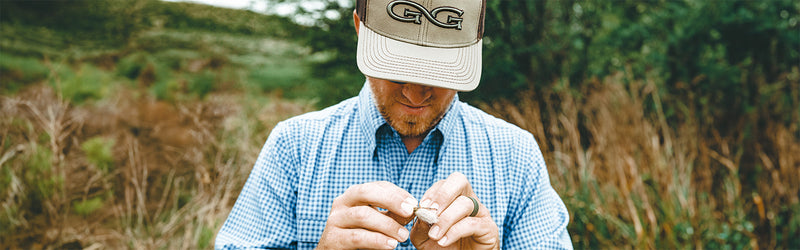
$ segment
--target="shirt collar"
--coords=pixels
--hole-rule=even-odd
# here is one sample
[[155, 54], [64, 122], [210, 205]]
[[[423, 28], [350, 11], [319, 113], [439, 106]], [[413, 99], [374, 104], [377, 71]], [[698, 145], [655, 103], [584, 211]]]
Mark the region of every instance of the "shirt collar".
[[437, 125], [435, 129], [440, 130], [445, 140], [450, 137], [453, 133], [456, 127], [457, 127], [457, 123], [461, 114], [461, 103], [459, 99], [457, 92], [450, 104], [450, 106], [442, 119]]
[[369, 148], [374, 150], [376, 146], [376, 138], [375, 136], [378, 129], [386, 122], [378, 110], [367, 79], [358, 96], [358, 117], [359, 123]]
[[[379, 111], [367, 79], [358, 96], [358, 116], [357, 118], [369, 148], [374, 150], [376, 146], [376, 136], [377, 130], [383, 125], [387, 123]], [[453, 99], [447, 111], [442, 119], [433, 130], [440, 130], [445, 140], [452, 133], [457, 124], [458, 117], [460, 114], [461, 107], [457, 93]], [[428, 137], [431, 136], [429, 132]]]

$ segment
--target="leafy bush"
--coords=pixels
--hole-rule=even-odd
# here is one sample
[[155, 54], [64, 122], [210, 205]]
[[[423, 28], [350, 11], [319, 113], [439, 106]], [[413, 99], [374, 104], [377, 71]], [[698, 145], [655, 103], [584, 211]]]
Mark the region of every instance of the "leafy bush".
[[172, 101], [176, 100], [176, 98], [182, 89], [182, 85], [180, 81], [181, 80], [173, 79], [158, 81], [148, 88], [149, 92], [159, 100]]
[[28, 57], [19, 57], [0, 52], [0, 82], [4, 82], [0, 88], [0, 93], [11, 93], [15, 92], [25, 85], [46, 79], [49, 73], [48, 68], [36, 59]]
[[306, 81], [306, 71], [302, 65], [291, 63], [285, 63], [266, 65], [255, 68], [249, 73], [248, 81], [262, 92], [269, 92], [279, 90], [288, 90]]
[[71, 1], [3, 1], [3, 8], [0, 8], [0, 20], [6, 22], [36, 24], [55, 29], [71, 32], [74, 37], [85, 38], [91, 37], [95, 40], [102, 40], [116, 44], [124, 42], [142, 28], [145, 18], [142, 8], [157, 1], [151, 0], [107, 1], [75, 0]]
[[83, 150], [86, 155], [88, 162], [104, 173], [108, 173], [111, 169], [113, 167], [114, 161], [112, 149], [113, 149], [115, 143], [116, 142], [112, 139], [101, 137], [93, 137], [86, 141], [81, 145], [81, 149]]
[[109, 83], [113, 82], [111, 74], [105, 71], [99, 69], [89, 64], [84, 64], [75, 72], [60, 70], [57, 74], [50, 77], [50, 84], [60, 91], [64, 98], [76, 104], [80, 104], [90, 99], [100, 99], [106, 96], [109, 91], [110, 87]]
[[207, 70], [199, 74], [195, 75], [189, 84], [188, 89], [189, 87], [189, 92], [194, 94], [201, 98], [205, 97], [208, 93], [212, 91], [217, 81], [217, 75], [213, 71]]
[[137, 79], [147, 66], [150, 61], [146, 55], [142, 53], [133, 53], [122, 58], [116, 65], [116, 74], [127, 78], [132, 80]]
[[38, 144], [34, 144], [31, 149], [24, 164], [25, 170], [23, 177], [24, 185], [31, 189], [28, 199], [28, 204], [23, 205], [25, 209], [36, 214], [46, 213], [46, 204], [50, 201], [52, 197], [60, 193], [63, 188], [64, 179], [58, 173], [54, 171], [51, 161], [54, 154], [48, 149]]
[[95, 197], [87, 200], [77, 201], [73, 202], [73, 208], [74, 212], [78, 214], [83, 216], [87, 216], [91, 214], [97, 210], [103, 207], [104, 201], [102, 197]]

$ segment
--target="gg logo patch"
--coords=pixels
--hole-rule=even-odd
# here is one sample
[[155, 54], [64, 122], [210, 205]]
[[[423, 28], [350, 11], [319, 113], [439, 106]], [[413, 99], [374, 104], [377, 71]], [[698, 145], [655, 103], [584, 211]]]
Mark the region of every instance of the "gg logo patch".
[[[405, 0], [397, 0], [387, 4], [387, 13], [394, 19], [404, 22], [412, 22], [416, 24], [421, 24], [421, 16], [425, 16], [429, 21], [437, 26], [444, 28], [451, 28], [461, 30], [463, 18], [461, 17], [465, 11], [452, 7], [444, 6], [436, 8], [429, 12], [426, 8], [416, 2]], [[418, 11], [413, 11], [407, 8], [404, 11], [403, 16], [397, 15], [394, 11], [394, 5], [407, 5], [416, 9]], [[437, 16], [441, 11], [451, 12], [457, 15], [457, 16], [448, 15], [446, 23], [441, 22], [437, 20]]]

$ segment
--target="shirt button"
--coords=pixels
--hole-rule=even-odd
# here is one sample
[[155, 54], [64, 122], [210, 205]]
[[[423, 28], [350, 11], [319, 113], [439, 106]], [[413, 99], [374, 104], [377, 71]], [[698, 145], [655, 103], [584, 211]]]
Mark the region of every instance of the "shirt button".
[[401, 246], [406, 247], [410, 245], [411, 245], [410, 240], [411, 239], [409, 239], [405, 241], [400, 244]]

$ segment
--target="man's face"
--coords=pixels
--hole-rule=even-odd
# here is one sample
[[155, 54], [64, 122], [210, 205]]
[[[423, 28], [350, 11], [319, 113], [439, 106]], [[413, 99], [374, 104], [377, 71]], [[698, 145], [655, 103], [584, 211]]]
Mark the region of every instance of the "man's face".
[[395, 83], [386, 80], [368, 77], [372, 91], [376, 100], [379, 111], [387, 121], [401, 136], [408, 137], [416, 137], [423, 136], [435, 126], [441, 120], [448, 108], [456, 92], [455, 90], [420, 85], [408, 83], [404, 84]]

